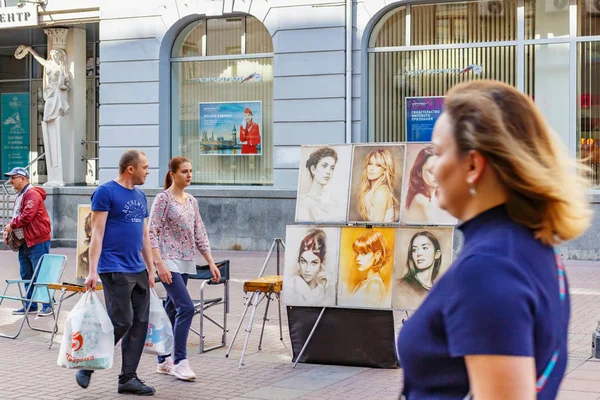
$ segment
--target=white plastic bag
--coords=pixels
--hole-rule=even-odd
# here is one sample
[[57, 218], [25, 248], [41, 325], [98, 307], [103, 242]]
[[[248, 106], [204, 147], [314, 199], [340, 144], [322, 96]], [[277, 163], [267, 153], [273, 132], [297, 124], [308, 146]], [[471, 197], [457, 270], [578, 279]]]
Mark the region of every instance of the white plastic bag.
[[171, 354], [173, 350], [173, 342], [174, 342], [172, 326], [167, 314], [160, 299], [153, 288], [150, 291], [150, 309], [148, 330], [144, 347], [144, 352], [148, 354], [159, 355], [164, 355]]
[[62, 367], [69, 368], [94, 370], [112, 368], [114, 356], [114, 328], [108, 315], [95, 292], [89, 290], [82, 297], [70, 313], [65, 324], [64, 333], [57, 364]]

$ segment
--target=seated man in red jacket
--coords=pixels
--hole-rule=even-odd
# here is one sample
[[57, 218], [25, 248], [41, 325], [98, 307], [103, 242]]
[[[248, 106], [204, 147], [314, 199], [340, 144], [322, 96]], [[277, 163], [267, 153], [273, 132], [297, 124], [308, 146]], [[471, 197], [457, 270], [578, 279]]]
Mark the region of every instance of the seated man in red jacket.
[[[50, 249], [50, 233], [51, 229], [49, 217], [44, 202], [46, 198], [46, 191], [40, 187], [33, 187], [29, 182], [29, 172], [24, 168], [13, 168], [10, 172], [5, 174], [9, 179], [13, 187], [18, 193], [14, 206], [12, 221], [4, 227], [4, 238], [6, 243], [7, 234], [14, 230], [16, 235], [20, 239], [25, 239], [25, 243], [19, 248], [18, 256], [20, 265], [20, 275], [22, 280], [31, 280], [35, 269], [40, 259], [44, 254], [48, 254]], [[51, 306], [45, 303], [39, 313], [37, 304], [32, 304], [29, 311], [35, 313], [39, 316], [47, 316], [52, 314]], [[32, 298], [33, 284], [25, 286], [27, 290], [26, 298]], [[13, 315], [24, 315], [26, 307], [13, 311]]]
[[259, 125], [252, 120], [253, 116], [252, 112], [248, 107], [244, 111], [244, 115], [246, 126], [240, 125], [240, 141], [246, 143], [242, 145], [241, 154], [258, 154], [257, 145], [261, 144], [260, 143], [260, 136]]

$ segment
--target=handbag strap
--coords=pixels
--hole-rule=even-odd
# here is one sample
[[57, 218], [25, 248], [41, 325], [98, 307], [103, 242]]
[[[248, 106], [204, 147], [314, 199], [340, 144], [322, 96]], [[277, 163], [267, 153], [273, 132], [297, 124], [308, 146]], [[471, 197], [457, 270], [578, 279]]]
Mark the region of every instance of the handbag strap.
[[161, 226], [159, 242], [159, 244], [161, 240], [164, 232], [164, 226], [166, 222], [166, 216], [168, 212], [170, 204], [170, 193], [167, 193], [169, 189], [167, 189], [162, 192], [167, 196], [167, 203], [161, 219], [162, 226]]
[[[545, 386], [557, 363], [560, 353], [560, 346], [558, 346], [547, 365], [544, 369], [541, 375], [537, 378], [536, 385], [536, 392], [539, 393]], [[566, 297], [565, 271], [564, 264], [558, 250], [554, 248], [555, 259], [557, 267], [558, 280], [559, 286], [559, 297], [563, 305]], [[473, 396], [470, 391], [462, 400], [474, 400]]]

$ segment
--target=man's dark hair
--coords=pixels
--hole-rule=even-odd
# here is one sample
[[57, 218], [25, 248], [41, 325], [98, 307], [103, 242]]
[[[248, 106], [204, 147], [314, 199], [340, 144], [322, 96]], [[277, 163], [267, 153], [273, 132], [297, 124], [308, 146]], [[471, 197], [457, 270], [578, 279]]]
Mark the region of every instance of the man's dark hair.
[[146, 156], [144, 152], [135, 149], [131, 149], [124, 152], [121, 157], [119, 163], [119, 173], [122, 174], [126, 171], [127, 167], [133, 166], [135, 169], [140, 161], [142, 155]]

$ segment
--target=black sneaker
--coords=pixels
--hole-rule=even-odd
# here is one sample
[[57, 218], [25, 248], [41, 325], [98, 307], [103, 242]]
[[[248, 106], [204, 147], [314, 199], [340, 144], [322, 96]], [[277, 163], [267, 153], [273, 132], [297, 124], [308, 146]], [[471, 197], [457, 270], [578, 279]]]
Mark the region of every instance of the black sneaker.
[[118, 393], [123, 394], [133, 394], [143, 396], [149, 396], [155, 394], [155, 389], [151, 387], [144, 384], [144, 381], [140, 380], [136, 375], [125, 383], [118, 383]]
[[88, 387], [91, 379], [91, 376], [93, 372], [93, 370], [79, 370], [76, 374], [76, 380], [79, 386], [85, 389], [86, 388]]

